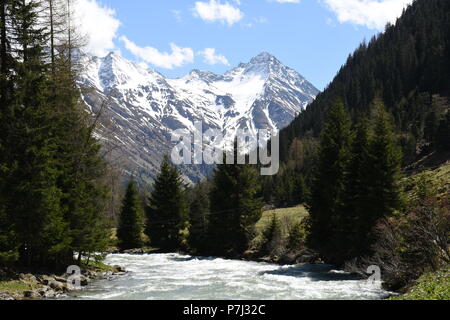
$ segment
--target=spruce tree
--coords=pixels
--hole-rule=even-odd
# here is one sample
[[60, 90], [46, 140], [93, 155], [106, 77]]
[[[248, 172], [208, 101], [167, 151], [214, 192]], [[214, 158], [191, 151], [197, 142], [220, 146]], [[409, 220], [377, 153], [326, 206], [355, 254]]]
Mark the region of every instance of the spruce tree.
[[15, 213], [14, 217], [17, 237], [21, 243], [20, 254], [22, 263], [27, 266], [52, 266], [56, 264], [59, 256], [67, 250], [70, 240], [66, 235], [67, 225], [64, 218], [61, 200], [62, 193], [57, 184], [59, 174], [56, 157], [58, 151], [56, 138], [52, 135], [53, 124], [52, 112], [45, 100], [47, 64], [45, 46], [47, 39], [45, 29], [40, 28], [38, 20], [39, 4], [34, 1], [13, 1], [11, 8], [11, 24], [15, 54], [19, 58], [14, 65], [14, 71], [16, 75], [15, 92], [13, 99], [12, 111], [9, 115], [10, 124], [6, 144], [10, 158], [7, 164], [9, 171], [7, 177], [10, 188], [6, 191], [8, 199], [6, 211]]
[[187, 217], [187, 209], [184, 186], [181, 175], [177, 169], [171, 165], [167, 156], [162, 161], [160, 172], [153, 185], [153, 189], [149, 198], [149, 206], [146, 208], [147, 222], [145, 233], [149, 237], [151, 245], [165, 251], [171, 251], [179, 249], [182, 241], [181, 231], [185, 229]]
[[7, 177], [9, 173], [8, 159], [9, 159], [8, 139], [10, 122], [9, 112], [11, 111], [12, 103], [11, 99], [13, 91], [12, 89], [13, 83], [11, 79], [11, 74], [13, 66], [13, 60], [11, 56], [10, 41], [7, 31], [7, 25], [11, 12], [11, 1], [7, 0], [1, 0], [0, 3], [0, 266], [13, 263], [18, 257], [18, 244], [14, 230], [13, 218], [11, 213], [7, 209], [6, 203], [8, 199], [5, 195], [8, 188]]
[[[247, 248], [249, 237], [253, 231], [254, 225], [261, 218], [262, 200], [257, 197], [258, 191], [257, 174], [254, 168], [249, 165], [229, 164], [221, 164], [216, 167], [213, 176], [213, 185], [210, 196], [211, 208], [211, 213], [209, 221], [208, 236], [208, 241], [211, 246], [213, 254], [229, 256], [240, 254]], [[235, 160], [237, 150], [235, 146]]]
[[368, 207], [367, 199], [368, 195], [370, 181], [367, 170], [369, 163], [369, 140], [368, 123], [367, 119], [363, 118], [356, 124], [355, 137], [351, 146], [350, 158], [344, 172], [345, 176], [343, 203], [338, 224], [340, 227], [338, 234], [340, 246], [337, 250], [342, 261], [347, 260], [362, 255], [367, 249], [366, 245], [367, 229], [364, 222], [363, 216], [367, 213]]
[[193, 189], [189, 207], [189, 225], [190, 223], [188, 242], [190, 249], [197, 254], [201, 254], [205, 252], [206, 248], [206, 242], [208, 222], [208, 218], [210, 210], [209, 193], [210, 186], [208, 181], [198, 183]]
[[[49, 27], [51, 66], [48, 74], [47, 105], [51, 106], [54, 116], [54, 136], [58, 138], [58, 167], [61, 173], [59, 180], [59, 186], [62, 190], [66, 218], [69, 224], [69, 234], [71, 238], [71, 251], [77, 251], [79, 264], [83, 255], [88, 256], [93, 252], [103, 251], [108, 245], [111, 224], [106, 221], [105, 217], [106, 213], [107, 185], [104, 177], [107, 171], [107, 165], [102, 158], [100, 144], [93, 136], [99, 114], [93, 118], [85, 112], [85, 107], [80, 98], [80, 93], [75, 81], [81, 71], [79, 65], [72, 58], [72, 53], [77, 47], [77, 35], [71, 26], [70, 13], [72, 9], [70, 1], [52, 0], [45, 6]], [[73, 256], [73, 252], [68, 252], [68, 256]]]
[[124, 250], [138, 248], [142, 247], [143, 217], [143, 212], [137, 188], [134, 179], [131, 179], [128, 184], [127, 190], [123, 202], [119, 225], [117, 232], [119, 249]]
[[[0, 2], [0, 58], [1, 68], [0, 153], [0, 187], [1, 227], [10, 228], [7, 236], [10, 240], [6, 245], [12, 253], [18, 248], [21, 264], [30, 268], [55, 268], [73, 263], [74, 252], [85, 253], [102, 251], [107, 246], [108, 234], [103, 218], [105, 190], [101, 180], [106, 167], [100, 156], [100, 147], [92, 136], [94, 127], [89, 125], [87, 116], [81, 103], [72, 61], [63, 37], [59, 37], [57, 45], [49, 40], [51, 26], [43, 18], [47, 9], [40, 1], [7, 0]], [[66, 16], [63, 12], [52, 12], [62, 18]], [[49, 52], [54, 53], [53, 57], [49, 59]], [[3, 229], [0, 233], [0, 240], [4, 234]]]
[[345, 177], [344, 173], [349, 159], [350, 146], [352, 138], [350, 119], [342, 101], [338, 100], [331, 107], [321, 137], [318, 163], [315, 169], [315, 175], [310, 200], [308, 205], [310, 214], [310, 233], [308, 241], [311, 247], [320, 251], [327, 260], [332, 262], [337, 259], [336, 255], [338, 234], [341, 229], [340, 223], [341, 221], [340, 216], [343, 203], [343, 195], [345, 183]]
[[375, 224], [380, 218], [392, 215], [402, 207], [401, 170], [402, 156], [393, 127], [390, 115], [385, 111], [384, 107], [380, 102], [376, 102], [375, 107], [375, 115], [373, 121], [373, 132], [369, 142], [367, 167], [365, 169], [368, 181], [367, 186], [367, 195], [364, 199], [364, 211], [359, 218], [360, 234], [366, 234], [365, 241], [360, 241], [369, 250], [374, 241], [372, 231]]

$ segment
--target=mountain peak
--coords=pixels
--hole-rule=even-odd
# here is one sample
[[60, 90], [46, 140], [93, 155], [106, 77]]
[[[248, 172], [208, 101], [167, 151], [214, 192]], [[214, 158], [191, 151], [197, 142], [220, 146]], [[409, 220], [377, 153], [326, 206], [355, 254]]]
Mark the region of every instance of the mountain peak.
[[277, 64], [281, 64], [281, 63], [276, 57], [271, 54], [267, 52], [263, 52], [251, 59], [250, 64], [271, 64], [275, 63]]
[[265, 61], [270, 61], [276, 59], [273, 55], [268, 52], [261, 52], [261, 53], [254, 57], [252, 60]]
[[261, 74], [264, 78], [272, 74], [277, 73], [281, 70], [288, 68], [282, 64], [276, 57], [271, 54], [267, 52], [263, 52], [251, 59], [249, 63], [244, 63], [239, 65], [238, 68], [245, 69], [245, 73], [250, 74], [256, 73]]

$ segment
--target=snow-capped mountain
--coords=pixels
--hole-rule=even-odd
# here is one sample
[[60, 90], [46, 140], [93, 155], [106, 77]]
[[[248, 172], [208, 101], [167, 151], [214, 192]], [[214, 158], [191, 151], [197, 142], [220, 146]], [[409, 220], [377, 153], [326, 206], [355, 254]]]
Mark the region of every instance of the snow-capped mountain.
[[[269, 53], [262, 53], [247, 63], [242, 63], [222, 75], [196, 70], [181, 78], [169, 79], [157, 72], [127, 60], [116, 53], [110, 53], [104, 58], [83, 56], [82, 61], [85, 70], [79, 80], [79, 85], [90, 111], [97, 114], [102, 109], [101, 126], [97, 133], [101, 140], [113, 147], [115, 155], [124, 159], [126, 168], [146, 181], [151, 180], [164, 154], [168, 153], [172, 150], [171, 134], [177, 129], [195, 130], [194, 123], [202, 120], [204, 131], [210, 128], [219, 129], [227, 139], [233, 139], [238, 129], [247, 129], [254, 135], [258, 129], [281, 129], [288, 125], [308, 104], [314, 100], [319, 91], [301, 75], [283, 64]], [[194, 179], [202, 176], [202, 169], [198, 167], [191, 167], [184, 170], [187, 176]]]

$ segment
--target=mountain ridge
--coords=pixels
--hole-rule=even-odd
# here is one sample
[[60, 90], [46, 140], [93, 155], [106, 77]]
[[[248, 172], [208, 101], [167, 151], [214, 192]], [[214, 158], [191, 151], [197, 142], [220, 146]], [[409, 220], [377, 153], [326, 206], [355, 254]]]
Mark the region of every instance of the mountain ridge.
[[[195, 130], [195, 122], [201, 121], [205, 131], [209, 129], [219, 129], [227, 141], [234, 138], [238, 129], [248, 129], [251, 135], [256, 135], [259, 129], [279, 130], [285, 127], [310, 103], [315, 99], [319, 91], [299, 73], [283, 64], [271, 54], [264, 52], [254, 57], [247, 63], [242, 63], [222, 74], [195, 69], [183, 77], [175, 78], [167, 78], [155, 70], [127, 60], [114, 51], [102, 58], [86, 55], [82, 55], [81, 62], [85, 67], [85, 71], [78, 81], [83, 98], [92, 113], [98, 112], [102, 103], [108, 101], [108, 111], [97, 134], [102, 141], [107, 140], [124, 150], [133, 164], [125, 166], [130, 170], [134, 167], [138, 168], [138, 176], [149, 170], [151, 178], [162, 157], [162, 153], [169, 153], [173, 145], [169, 137], [178, 129]], [[199, 168], [190, 169], [185, 172], [191, 181], [205, 175], [198, 173]], [[114, 132], [113, 137], [107, 137], [107, 127], [104, 122], [109, 122]], [[130, 151], [130, 147], [141, 151]]]

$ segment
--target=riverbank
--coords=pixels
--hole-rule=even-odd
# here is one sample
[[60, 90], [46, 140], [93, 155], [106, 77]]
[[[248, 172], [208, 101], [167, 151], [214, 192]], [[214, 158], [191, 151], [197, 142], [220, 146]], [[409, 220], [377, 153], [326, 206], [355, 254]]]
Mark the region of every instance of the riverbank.
[[390, 300], [450, 300], [450, 266], [448, 268], [435, 272], [425, 274], [417, 280], [415, 284], [406, 290], [399, 296], [390, 298]]
[[[33, 300], [58, 298], [69, 294], [72, 288], [68, 283], [69, 274], [56, 275], [54, 274], [46, 275], [40, 274], [20, 273], [9, 270], [0, 270], [0, 300]], [[81, 287], [85, 287], [94, 281], [111, 276], [124, 274], [127, 271], [122, 267], [117, 265], [111, 266], [100, 263], [94, 263], [93, 265], [83, 266], [79, 280]]]

